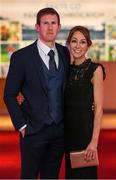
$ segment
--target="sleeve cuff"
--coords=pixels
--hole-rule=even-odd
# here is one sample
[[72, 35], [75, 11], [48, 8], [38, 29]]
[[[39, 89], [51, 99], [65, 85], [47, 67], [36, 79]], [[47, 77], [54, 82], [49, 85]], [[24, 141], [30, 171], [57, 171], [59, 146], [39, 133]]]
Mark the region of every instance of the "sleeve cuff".
[[27, 124], [26, 124], [19, 129], [20, 132], [25, 128], [27, 127]]

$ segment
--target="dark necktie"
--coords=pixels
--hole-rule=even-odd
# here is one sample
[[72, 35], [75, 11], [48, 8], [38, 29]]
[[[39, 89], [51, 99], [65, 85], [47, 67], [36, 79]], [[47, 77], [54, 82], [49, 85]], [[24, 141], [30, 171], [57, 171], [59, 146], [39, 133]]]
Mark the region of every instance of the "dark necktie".
[[49, 61], [49, 70], [52, 72], [56, 71], [57, 68], [56, 67], [55, 58], [54, 60], [54, 55], [55, 55], [53, 50], [50, 50], [48, 54], [49, 58], [50, 56]]

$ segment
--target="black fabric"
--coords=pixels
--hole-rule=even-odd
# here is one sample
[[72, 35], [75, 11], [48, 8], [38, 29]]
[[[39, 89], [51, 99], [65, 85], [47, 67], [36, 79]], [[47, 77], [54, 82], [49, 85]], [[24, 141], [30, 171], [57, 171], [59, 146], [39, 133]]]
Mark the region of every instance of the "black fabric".
[[[40, 179], [58, 179], [59, 173], [60, 168], [62, 159], [64, 152], [64, 128], [63, 123], [60, 123], [56, 125], [57, 124], [53, 123], [50, 125], [44, 125], [44, 126], [39, 133], [38, 131], [37, 133], [30, 136], [31, 135], [26, 135], [23, 139], [21, 135], [20, 137], [21, 157], [22, 161], [21, 166], [21, 179], [37, 179], [38, 175], [40, 175]], [[37, 173], [41, 172], [40, 173], [40, 174]]]
[[[71, 65], [70, 68], [70, 73], [68, 81], [66, 86], [65, 93], [65, 120], [66, 150], [68, 154], [70, 151], [74, 151], [81, 150], [85, 149], [89, 143], [91, 139], [93, 130], [93, 125], [94, 113], [92, 110], [92, 105], [94, 101], [93, 96], [93, 85], [91, 82], [93, 75], [98, 66], [101, 66], [103, 71], [104, 76], [103, 76], [105, 79], [105, 74], [104, 67], [100, 64], [92, 62], [90, 59], [88, 59], [79, 65]], [[97, 167], [95, 168], [84, 168], [73, 170], [70, 171], [70, 163], [69, 156], [66, 156], [66, 167], [67, 177], [70, 178], [81, 178], [85, 177], [90, 179], [91, 178], [97, 178]], [[76, 171], [77, 173], [74, 172]]]
[[55, 55], [53, 50], [50, 50], [48, 54], [50, 58], [49, 61], [49, 70], [52, 72], [56, 71], [57, 68], [56, 67], [55, 58], [54, 60], [54, 55]]
[[[13, 53], [11, 57], [9, 70], [4, 90], [4, 100], [8, 109], [10, 115], [14, 126], [16, 130], [19, 130], [23, 125], [27, 124], [26, 130], [26, 134], [33, 134], [41, 130], [41, 129], [44, 125], [46, 120], [46, 116], [47, 116], [49, 112], [48, 105], [49, 100], [48, 97], [48, 90], [46, 80], [44, 74], [40, 56], [39, 55], [37, 47], [37, 41], [34, 42], [34, 43], [22, 49], [18, 50]], [[69, 68], [69, 54], [67, 48], [64, 47], [59, 44], [55, 44], [56, 48], [58, 52], [59, 59], [61, 60], [64, 67], [63, 84], [62, 90], [63, 89], [64, 89], [67, 76]], [[25, 98], [21, 106], [19, 107], [16, 97], [19, 91], [20, 92], [24, 95]]]
[[[36, 40], [34, 43], [26, 47], [16, 51], [12, 55], [10, 61], [10, 65], [5, 87], [4, 96], [4, 100], [6, 104], [14, 126], [16, 130], [19, 130], [23, 125], [27, 124], [27, 127], [25, 129], [25, 137], [21, 139], [21, 167], [22, 179], [25, 179], [26, 176], [28, 180], [29, 179], [35, 179], [39, 171], [42, 178], [46, 179], [48, 178], [53, 179], [57, 179], [64, 149], [63, 125], [57, 124], [45, 125], [46, 119], [48, 117], [49, 109], [49, 104], [48, 91], [49, 91], [44, 74], [42, 63], [38, 51], [37, 44]], [[69, 63], [69, 54], [65, 52], [67, 52], [67, 48], [58, 44], [55, 44], [58, 54], [59, 58], [63, 65], [64, 69], [62, 80], [62, 90], [59, 85], [59, 87], [63, 97], [63, 91], [68, 71]], [[19, 92], [20, 92], [24, 95], [24, 99], [23, 103], [19, 106], [16, 98]], [[38, 167], [43, 164], [43, 168]], [[38, 134], [38, 136], [35, 135]]]

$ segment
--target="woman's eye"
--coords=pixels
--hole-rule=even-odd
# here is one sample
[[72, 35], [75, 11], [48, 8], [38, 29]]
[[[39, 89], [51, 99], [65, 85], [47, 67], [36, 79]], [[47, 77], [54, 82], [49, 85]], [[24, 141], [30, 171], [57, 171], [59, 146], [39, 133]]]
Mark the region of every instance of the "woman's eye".
[[82, 44], [86, 44], [88, 42], [84, 41], [79, 42]]
[[75, 43], [76, 43], [76, 40], [73, 40], [70, 42]]

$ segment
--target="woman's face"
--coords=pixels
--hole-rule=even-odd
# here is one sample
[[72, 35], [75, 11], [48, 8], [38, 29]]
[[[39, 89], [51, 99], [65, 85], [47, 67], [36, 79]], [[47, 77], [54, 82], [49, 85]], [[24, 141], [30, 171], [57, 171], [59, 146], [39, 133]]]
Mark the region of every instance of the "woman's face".
[[69, 44], [69, 46], [71, 57], [73, 57], [74, 61], [76, 59], [85, 60], [85, 59], [86, 51], [87, 53], [89, 47], [88, 46], [87, 41], [85, 37], [81, 32], [77, 31], [73, 34], [73, 35]]

